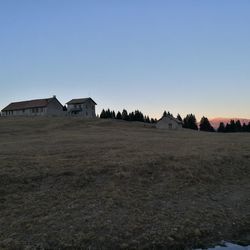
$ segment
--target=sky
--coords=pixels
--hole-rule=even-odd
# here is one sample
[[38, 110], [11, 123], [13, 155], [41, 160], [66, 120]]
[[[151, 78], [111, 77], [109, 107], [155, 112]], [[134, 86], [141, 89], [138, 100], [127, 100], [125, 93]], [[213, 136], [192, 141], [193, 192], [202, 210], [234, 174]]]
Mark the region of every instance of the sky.
[[0, 0], [0, 110], [11, 102], [56, 96], [64, 104], [72, 98], [91, 97], [97, 102], [97, 114], [103, 109], [121, 110], [125, 108], [129, 111], [138, 109], [151, 117], [159, 118], [165, 109], [175, 115], [179, 113], [183, 116], [192, 112], [199, 118], [204, 115], [210, 118], [217, 117], [235, 117], [250, 118], [250, 0], [83, 0]]

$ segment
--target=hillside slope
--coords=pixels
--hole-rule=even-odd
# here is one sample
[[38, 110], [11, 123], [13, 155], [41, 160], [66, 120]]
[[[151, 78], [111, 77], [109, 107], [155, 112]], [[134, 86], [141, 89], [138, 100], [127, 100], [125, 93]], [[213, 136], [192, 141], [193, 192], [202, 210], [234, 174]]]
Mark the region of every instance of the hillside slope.
[[250, 229], [250, 184], [249, 180], [250, 172], [250, 134], [228, 134], [206, 133], [184, 130], [179, 132], [158, 130], [142, 123], [134, 123], [102, 120], [86, 121], [80, 119], [58, 118], [27, 118], [25, 119], [0, 119], [0, 248], [5, 249], [15, 249], [24, 247], [54, 249], [158, 249], [166, 248], [179, 249], [216, 243], [222, 240], [248, 240]]

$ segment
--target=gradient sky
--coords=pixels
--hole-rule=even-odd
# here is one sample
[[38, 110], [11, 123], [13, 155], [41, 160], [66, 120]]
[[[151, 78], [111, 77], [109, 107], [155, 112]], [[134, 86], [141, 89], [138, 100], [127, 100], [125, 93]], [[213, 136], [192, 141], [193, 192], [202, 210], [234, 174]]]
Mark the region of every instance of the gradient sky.
[[199, 119], [202, 115], [209, 117], [241, 117], [250, 118], [250, 0], [182, 0], [34, 0], [0, 0], [0, 109], [13, 101], [49, 97], [55, 94], [63, 104], [72, 98], [91, 96], [98, 104], [97, 108], [98, 114], [103, 107], [118, 110], [125, 108], [129, 111], [138, 109], [154, 117], [160, 117], [165, 109], [175, 114], [195, 113]]

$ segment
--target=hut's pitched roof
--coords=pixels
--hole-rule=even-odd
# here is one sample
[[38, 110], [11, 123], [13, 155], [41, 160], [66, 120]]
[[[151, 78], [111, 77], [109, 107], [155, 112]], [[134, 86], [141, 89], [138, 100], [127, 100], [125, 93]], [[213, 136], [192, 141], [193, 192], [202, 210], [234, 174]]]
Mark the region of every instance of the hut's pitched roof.
[[25, 101], [17, 102], [13, 102], [11, 103], [2, 110], [3, 111], [8, 111], [19, 110], [31, 108], [46, 107], [53, 98], [47, 98], [45, 99], [38, 99]]
[[167, 114], [166, 116], [162, 116], [162, 118], [158, 120], [158, 122], [164, 119], [164, 118], [168, 118], [172, 120], [173, 120], [179, 124], [183, 124], [184, 123], [171, 115]]
[[91, 98], [89, 97], [90, 98], [85, 98], [73, 99], [70, 101], [66, 103], [69, 104], [80, 104], [85, 103], [89, 101], [93, 102], [96, 106], [97, 105], [95, 101]]

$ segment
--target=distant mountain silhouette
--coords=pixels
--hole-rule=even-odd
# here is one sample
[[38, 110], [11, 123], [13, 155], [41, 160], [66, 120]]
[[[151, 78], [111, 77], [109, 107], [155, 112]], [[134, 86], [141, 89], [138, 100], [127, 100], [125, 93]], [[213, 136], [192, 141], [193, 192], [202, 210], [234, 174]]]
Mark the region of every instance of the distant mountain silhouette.
[[228, 123], [232, 120], [236, 121], [239, 120], [241, 120], [239, 121], [243, 124], [244, 123], [248, 124], [250, 121], [250, 119], [244, 118], [226, 118], [219, 117], [215, 118], [209, 119], [210, 122], [213, 127], [217, 129], [219, 126], [220, 122], [224, 122], [225, 126], [227, 122]]

